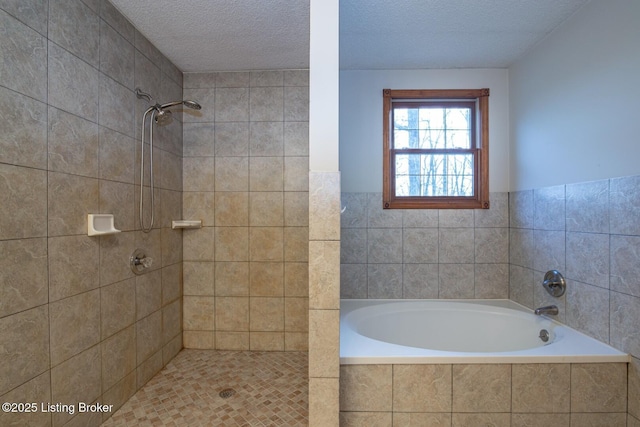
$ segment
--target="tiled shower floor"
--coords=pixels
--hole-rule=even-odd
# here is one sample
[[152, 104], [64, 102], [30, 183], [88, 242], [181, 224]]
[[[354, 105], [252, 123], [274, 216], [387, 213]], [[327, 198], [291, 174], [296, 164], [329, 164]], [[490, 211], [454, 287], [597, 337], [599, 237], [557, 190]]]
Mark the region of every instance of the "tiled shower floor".
[[[198, 350], [184, 349], [171, 362], [123, 405], [102, 427], [133, 426], [140, 427], [191, 426], [303, 426], [308, 424], [308, 384], [307, 353], [299, 352], [263, 352]], [[218, 393], [227, 388], [233, 389], [236, 394], [227, 398], [220, 397]]]

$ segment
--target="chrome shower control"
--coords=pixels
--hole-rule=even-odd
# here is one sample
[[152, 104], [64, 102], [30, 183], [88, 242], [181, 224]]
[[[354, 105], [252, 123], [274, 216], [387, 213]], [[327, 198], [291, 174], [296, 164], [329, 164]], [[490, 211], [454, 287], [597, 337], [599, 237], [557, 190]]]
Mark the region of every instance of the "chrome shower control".
[[146, 256], [145, 252], [141, 249], [137, 249], [130, 258], [130, 264], [132, 271], [136, 274], [142, 274], [153, 265], [153, 258]]
[[549, 294], [554, 297], [560, 297], [565, 294], [566, 288], [566, 282], [564, 278], [560, 272], [556, 270], [550, 270], [545, 274], [542, 285]]

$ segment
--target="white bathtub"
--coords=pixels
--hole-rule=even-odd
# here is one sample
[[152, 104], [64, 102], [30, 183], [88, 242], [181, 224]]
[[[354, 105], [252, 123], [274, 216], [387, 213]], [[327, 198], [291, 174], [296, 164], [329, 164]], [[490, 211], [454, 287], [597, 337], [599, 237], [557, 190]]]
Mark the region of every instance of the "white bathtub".
[[[510, 300], [342, 300], [340, 320], [340, 364], [347, 364], [486, 363], [586, 363], [629, 362], [628, 355], [549, 318], [535, 315], [528, 309]], [[539, 337], [542, 329], [548, 332], [549, 338], [546, 343]]]

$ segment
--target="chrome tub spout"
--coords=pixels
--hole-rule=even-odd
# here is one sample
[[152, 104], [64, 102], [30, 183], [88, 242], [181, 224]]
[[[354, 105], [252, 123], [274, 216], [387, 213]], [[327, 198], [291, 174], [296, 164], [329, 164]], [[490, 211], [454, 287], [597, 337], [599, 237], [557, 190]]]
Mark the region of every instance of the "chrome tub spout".
[[558, 315], [559, 311], [558, 307], [555, 305], [549, 305], [551, 306], [547, 306], [536, 308], [533, 312], [537, 315]]

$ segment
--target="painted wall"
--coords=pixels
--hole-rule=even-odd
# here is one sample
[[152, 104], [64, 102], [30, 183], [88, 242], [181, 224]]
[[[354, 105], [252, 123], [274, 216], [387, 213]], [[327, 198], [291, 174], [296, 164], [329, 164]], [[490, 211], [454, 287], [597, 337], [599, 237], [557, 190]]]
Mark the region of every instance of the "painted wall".
[[490, 125], [490, 192], [508, 192], [509, 121], [508, 98], [508, 72], [504, 69], [454, 69], [452, 70], [345, 70], [340, 72], [340, 166], [343, 192], [382, 192], [382, 92], [383, 88], [400, 89], [433, 89], [490, 88], [491, 92], [489, 109]]
[[509, 69], [511, 153], [510, 166], [510, 191], [639, 174], [640, 145], [637, 140], [640, 129], [640, 122], [637, 117], [640, 88], [637, 77], [640, 66], [640, 2], [633, 0], [595, 1], [588, 4], [532, 51]]

